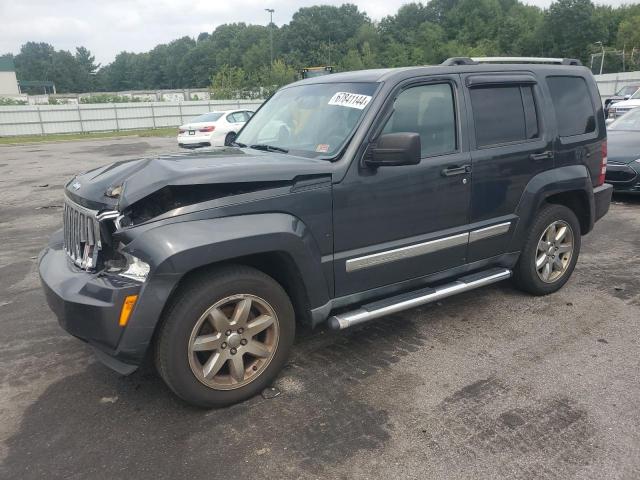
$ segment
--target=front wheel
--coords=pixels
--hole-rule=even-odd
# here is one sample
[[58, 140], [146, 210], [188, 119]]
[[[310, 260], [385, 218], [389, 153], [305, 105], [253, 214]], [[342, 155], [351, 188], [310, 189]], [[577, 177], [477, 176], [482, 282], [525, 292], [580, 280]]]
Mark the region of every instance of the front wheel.
[[537, 295], [544, 295], [552, 293], [560, 289], [569, 279], [577, 262], [581, 244], [580, 224], [574, 212], [566, 206], [553, 204], [549, 204], [542, 207], [537, 216], [526, 240], [519, 260], [514, 270], [514, 279], [517, 286], [524, 291]]
[[235, 266], [225, 268], [207, 275], [193, 278], [180, 288], [169, 307], [163, 321], [156, 344], [156, 366], [163, 379], [176, 394], [188, 402], [201, 407], [220, 407], [250, 398], [264, 389], [273, 381], [285, 363], [292, 345], [295, 331], [295, 319], [292, 305], [286, 293], [278, 283], [264, 273], [249, 267]]

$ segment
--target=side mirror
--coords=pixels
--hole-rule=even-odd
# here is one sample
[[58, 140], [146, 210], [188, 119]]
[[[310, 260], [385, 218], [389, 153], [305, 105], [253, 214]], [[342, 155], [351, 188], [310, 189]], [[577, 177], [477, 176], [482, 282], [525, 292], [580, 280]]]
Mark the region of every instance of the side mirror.
[[367, 165], [376, 167], [387, 166], [414, 165], [420, 163], [421, 157], [421, 144], [420, 135], [416, 133], [400, 132], [402, 133], [394, 133], [384, 134], [379, 137], [376, 145], [370, 150], [370, 154], [365, 161]]

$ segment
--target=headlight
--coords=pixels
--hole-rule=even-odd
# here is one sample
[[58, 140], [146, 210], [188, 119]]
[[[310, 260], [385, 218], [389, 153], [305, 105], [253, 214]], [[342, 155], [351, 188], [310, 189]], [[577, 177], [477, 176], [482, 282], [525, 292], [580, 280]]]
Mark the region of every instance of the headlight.
[[640, 163], [640, 158], [639, 158], [635, 160], [635, 162]]
[[106, 271], [111, 274], [116, 274], [137, 281], [144, 282], [146, 279], [150, 271], [150, 265], [139, 258], [124, 251], [125, 245], [120, 242], [118, 246], [115, 250], [113, 258], [110, 259], [105, 262]]
[[132, 279], [137, 281], [144, 282], [148, 275], [150, 270], [150, 266], [146, 263], [140, 259], [134, 256], [124, 252], [120, 250], [120, 254], [127, 260], [127, 266], [118, 274], [121, 276]]

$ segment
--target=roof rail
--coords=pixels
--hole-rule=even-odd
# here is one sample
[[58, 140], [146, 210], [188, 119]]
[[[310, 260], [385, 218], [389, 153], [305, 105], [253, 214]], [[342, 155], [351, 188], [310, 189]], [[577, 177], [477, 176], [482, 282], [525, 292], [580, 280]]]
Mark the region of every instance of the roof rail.
[[563, 58], [537, 57], [453, 57], [444, 61], [442, 65], [446, 66], [465, 65], [476, 65], [482, 63], [545, 63], [567, 65], [581, 66], [582, 64], [579, 59]]

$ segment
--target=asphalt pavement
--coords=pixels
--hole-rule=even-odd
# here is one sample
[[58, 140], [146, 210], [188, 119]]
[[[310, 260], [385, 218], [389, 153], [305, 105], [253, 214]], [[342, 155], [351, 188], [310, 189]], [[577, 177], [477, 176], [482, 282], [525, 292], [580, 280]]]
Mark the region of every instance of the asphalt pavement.
[[559, 293], [537, 298], [519, 292], [506, 282], [384, 318], [341, 333], [321, 330], [300, 332], [290, 361], [271, 391], [228, 409], [206, 411], [192, 408], [174, 397], [149, 366], [123, 378], [98, 363], [89, 347], [65, 333], [47, 307], [37, 277], [36, 258], [50, 234], [61, 226], [62, 186], [74, 173], [118, 160], [177, 150], [174, 138], [127, 138], [0, 147], [0, 478], [7, 479], [178, 479], [259, 478], [416, 479], [640, 479], [640, 198], [615, 198], [610, 212], [583, 241], [583, 249], [574, 276]]

